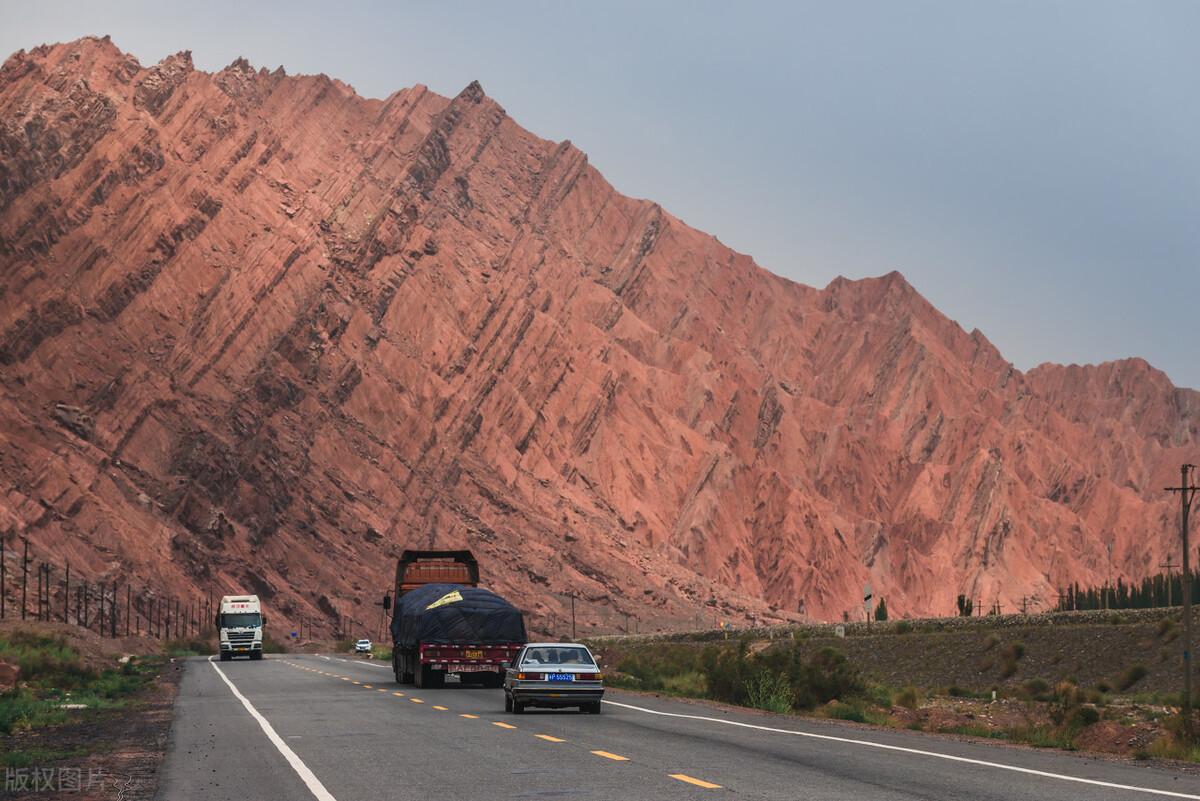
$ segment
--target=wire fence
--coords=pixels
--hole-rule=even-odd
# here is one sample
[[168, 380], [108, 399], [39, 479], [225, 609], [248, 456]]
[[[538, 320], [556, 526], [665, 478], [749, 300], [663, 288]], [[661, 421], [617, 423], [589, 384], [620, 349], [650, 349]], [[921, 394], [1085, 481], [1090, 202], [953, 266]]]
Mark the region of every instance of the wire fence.
[[28, 539], [20, 538], [19, 545], [0, 536], [0, 620], [55, 622], [76, 625], [108, 638], [139, 637], [165, 640], [207, 636], [215, 631], [215, 608], [211, 592], [207, 597], [171, 594], [117, 578], [106, 581], [86, 580], [77, 573], [72, 579], [70, 562], [59, 564], [49, 559], [31, 557]]

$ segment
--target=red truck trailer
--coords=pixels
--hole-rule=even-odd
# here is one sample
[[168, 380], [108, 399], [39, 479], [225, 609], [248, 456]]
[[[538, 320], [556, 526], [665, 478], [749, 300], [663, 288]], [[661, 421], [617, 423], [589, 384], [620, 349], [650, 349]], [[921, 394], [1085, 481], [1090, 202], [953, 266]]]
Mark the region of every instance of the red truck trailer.
[[479, 566], [471, 551], [435, 551], [405, 550], [398, 561], [393, 595], [384, 598], [384, 608], [392, 608], [393, 667], [397, 683], [414, 683], [419, 687], [440, 687], [447, 674], [457, 674], [461, 680], [499, 688], [505, 669], [527, 639], [521, 611], [495, 593], [479, 587]]

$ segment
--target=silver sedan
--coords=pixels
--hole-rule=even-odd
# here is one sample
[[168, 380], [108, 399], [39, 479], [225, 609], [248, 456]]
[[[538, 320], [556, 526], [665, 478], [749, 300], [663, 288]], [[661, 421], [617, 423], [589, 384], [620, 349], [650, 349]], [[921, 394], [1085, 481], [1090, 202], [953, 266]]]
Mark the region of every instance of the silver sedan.
[[582, 712], [600, 714], [603, 694], [603, 677], [596, 661], [586, 646], [576, 643], [530, 643], [523, 648], [508, 668], [504, 680], [505, 710], [518, 714], [532, 706], [556, 708], [577, 706]]

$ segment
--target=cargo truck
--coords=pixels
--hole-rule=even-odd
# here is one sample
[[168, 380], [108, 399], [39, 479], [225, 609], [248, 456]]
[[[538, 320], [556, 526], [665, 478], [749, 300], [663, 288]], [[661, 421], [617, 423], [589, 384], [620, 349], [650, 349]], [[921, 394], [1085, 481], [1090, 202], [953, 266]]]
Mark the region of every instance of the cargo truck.
[[219, 635], [219, 649], [221, 661], [227, 661], [238, 655], [244, 655], [253, 660], [261, 660], [263, 652], [263, 627], [266, 621], [262, 613], [260, 601], [256, 595], [222, 596], [215, 622]]
[[392, 610], [393, 668], [397, 683], [414, 683], [419, 687], [441, 687], [447, 674], [458, 674], [460, 681], [479, 683], [489, 687], [501, 687], [505, 670], [527, 640], [522, 612], [495, 593], [479, 587], [479, 566], [470, 551], [437, 551], [405, 550], [398, 561], [393, 594], [384, 597], [383, 608]]

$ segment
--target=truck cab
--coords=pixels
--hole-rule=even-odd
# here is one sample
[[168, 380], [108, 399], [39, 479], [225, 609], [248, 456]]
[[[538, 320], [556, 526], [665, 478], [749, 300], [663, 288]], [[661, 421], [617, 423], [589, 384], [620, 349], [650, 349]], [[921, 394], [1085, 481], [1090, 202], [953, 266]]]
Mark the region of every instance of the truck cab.
[[253, 660], [261, 660], [263, 652], [263, 627], [266, 621], [262, 611], [259, 599], [256, 595], [244, 595], [240, 596], [224, 596], [221, 600], [215, 622], [219, 635], [219, 653], [221, 661], [227, 661], [238, 655], [247, 656]]

